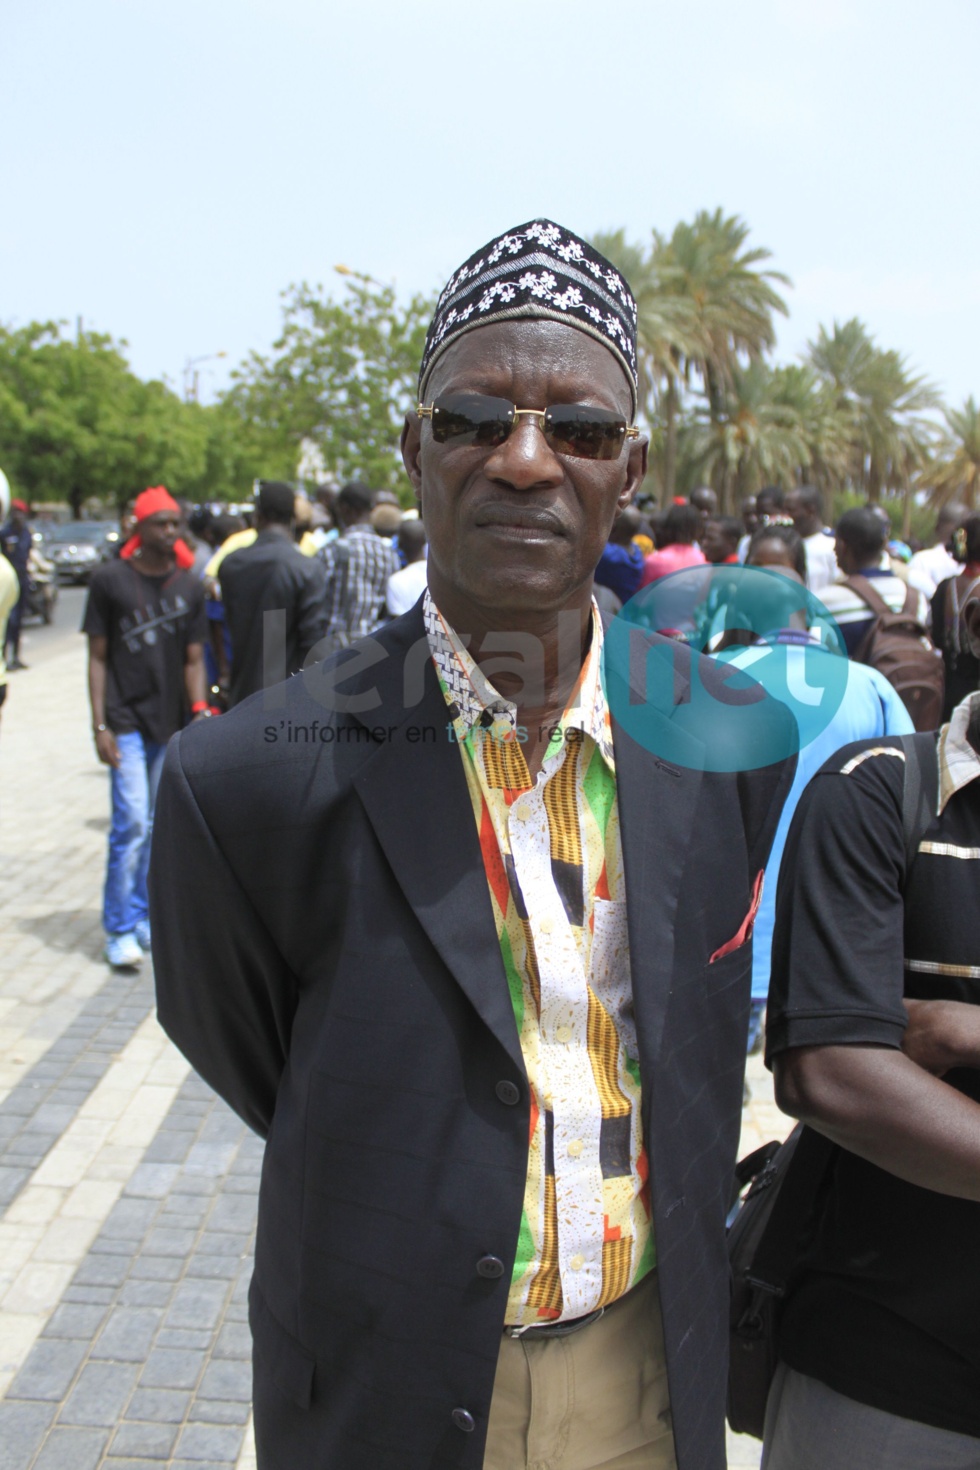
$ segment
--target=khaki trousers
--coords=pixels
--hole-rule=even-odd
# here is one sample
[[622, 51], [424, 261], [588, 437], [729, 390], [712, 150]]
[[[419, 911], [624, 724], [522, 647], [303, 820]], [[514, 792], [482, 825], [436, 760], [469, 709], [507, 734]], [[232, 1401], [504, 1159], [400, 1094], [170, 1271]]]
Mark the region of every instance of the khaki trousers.
[[599, 1320], [568, 1336], [545, 1339], [503, 1337], [492, 1398], [484, 1470], [676, 1470], [659, 1299], [655, 1271], [638, 1286], [610, 1307]]

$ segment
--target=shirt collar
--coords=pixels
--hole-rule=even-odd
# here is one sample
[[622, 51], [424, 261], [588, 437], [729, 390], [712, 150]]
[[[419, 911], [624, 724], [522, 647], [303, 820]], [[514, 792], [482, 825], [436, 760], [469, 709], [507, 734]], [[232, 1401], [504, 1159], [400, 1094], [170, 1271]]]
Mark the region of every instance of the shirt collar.
[[[518, 728], [517, 707], [499, 694], [470, 655], [459, 636], [440, 612], [426, 587], [423, 604], [423, 616], [430, 649], [458, 740], [462, 742], [475, 726], [488, 727], [496, 720], [505, 720], [515, 732]], [[592, 633], [588, 652], [577, 683], [560, 722], [563, 729], [575, 728], [592, 737], [610, 768], [615, 768], [610, 716], [601, 678], [603, 632], [597, 606], [592, 603]]]
[[971, 717], [980, 704], [980, 692], [975, 692], [966, 698], [954, 709], [950, 721], [941, 731], [938, 750], [940, 780], [939, 811], [940, 815], [954, 794], [980, 776], [980, 756], [966, 738]]

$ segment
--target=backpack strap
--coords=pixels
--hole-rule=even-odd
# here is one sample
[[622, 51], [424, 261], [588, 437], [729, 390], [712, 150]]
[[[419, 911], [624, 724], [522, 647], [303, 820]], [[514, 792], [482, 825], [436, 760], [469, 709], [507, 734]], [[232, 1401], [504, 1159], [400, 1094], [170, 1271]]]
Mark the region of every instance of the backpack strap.
[[[870, 580], [863, 576], [856, 574], [845, 579], [845, 584], [861, 598], [876, 616], [890, 615], [892, 610]], [[914, 589], [909, 588], [909, 591], [914, 593]], [[906, 611], [908, 599], [906, 597]]]
[[906, 878], [917, 855], [919, 844], [937, 809], [939, 790], [939, 777], [937, 748], [934, 734], [927, 732], [899, 737], [899, 742], [905, 755], [905, 766], [903, 792], [903, 830], [906, 853]]

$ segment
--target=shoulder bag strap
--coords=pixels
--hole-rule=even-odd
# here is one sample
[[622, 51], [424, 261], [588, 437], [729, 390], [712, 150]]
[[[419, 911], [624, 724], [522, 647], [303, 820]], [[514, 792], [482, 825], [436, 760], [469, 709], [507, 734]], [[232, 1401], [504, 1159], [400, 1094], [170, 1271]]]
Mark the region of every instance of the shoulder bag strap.
[[853, 590], [869, 607], [874, 614], [878, 616], [890, 614], [892, 610], [868, 578], [858, 575], [854, 575], [846, 578], [845, 584]]

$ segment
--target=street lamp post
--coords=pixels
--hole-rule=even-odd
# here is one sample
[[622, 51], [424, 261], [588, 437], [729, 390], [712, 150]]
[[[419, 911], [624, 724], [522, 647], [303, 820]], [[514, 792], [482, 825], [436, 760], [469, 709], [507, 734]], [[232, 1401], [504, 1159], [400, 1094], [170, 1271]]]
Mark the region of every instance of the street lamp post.
[[200, 364], [213, 360], [225, 358], [228, 354], [226, 350], [221, 350], [217, 352], [187, 359], [183, 368], [184, 382], [184, 396], [186, 402], [197, 402], [199, 398], [199, 374], [197, 370]]

